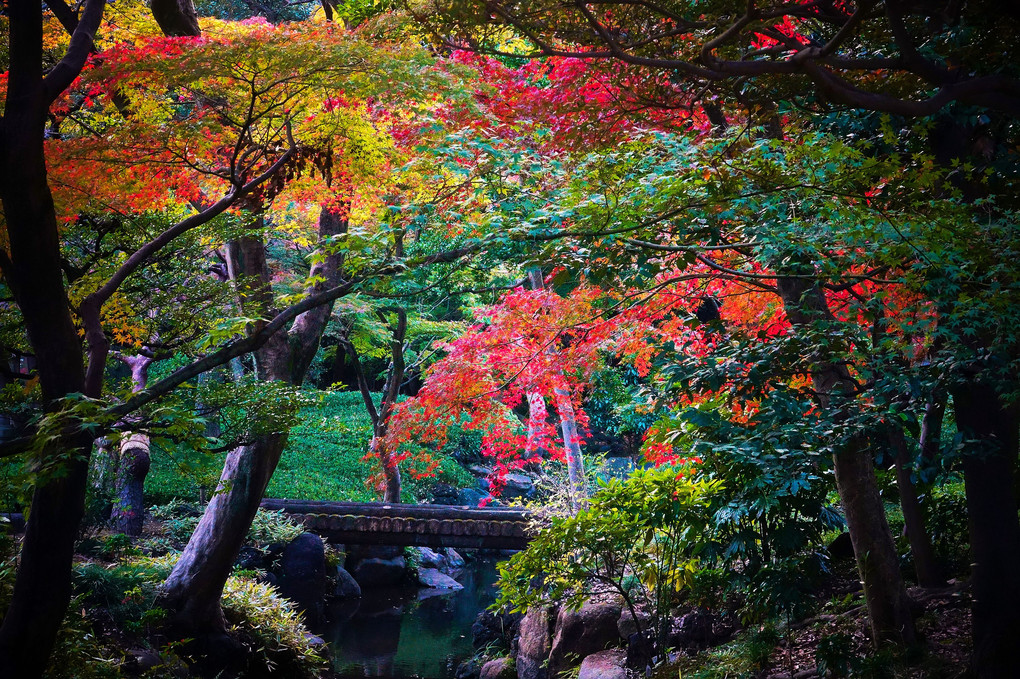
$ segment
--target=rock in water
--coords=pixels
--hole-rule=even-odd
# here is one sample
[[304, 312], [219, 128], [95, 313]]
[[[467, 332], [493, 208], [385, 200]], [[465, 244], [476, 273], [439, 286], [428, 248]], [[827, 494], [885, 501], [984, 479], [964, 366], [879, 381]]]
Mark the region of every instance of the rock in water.
[[471, 659], [461, 663], [456, 670], [455, 679], [479, 679], [480, 675], [481, 667], [475, 660]]
[[342, 567], [337, 566], [336, 579], [336, 584], [333, 594], [335, 597], [347, 599], [356, 598], [360, 598], [362, 594], [360, 586], [350, 573]]
[[520, 626], [520, 622], [523, 616], [518, 613], [497, 614], [487, 610], [479, 613], [471, 627], [473, 648], [479, 650], [488, 647], [493, 647], [510, 652]]
[[383, 587], [393, 586], [401, 583], [407, 577], [406, 562], [403, 556], [403, 548], [388, 546], [351, 546], [345, 565], [346, 569], [362, 588]]
[[465, 566], [465, 559], [457, 551], [452, 548], [445, 548], [445, 556], [450, 568], [453, 569], [458, 569]]
[[418, 580], [421, 585], [425, 587], [455, 591], [465, 589], [460, 583], [436, 569], [432, 568], [420, 568], [418, 571]]
[[280, 589], [282, 594], [304, 611], [309, 619], [316, 619], [322, 612], [326, 591], [326, 567], [324, 546], [320, 537], [311, 533], [303, 533], [290, 542], [284, 549], [281, 559]]
[[388, 558], [371, 558], [360, 560], [351, 573], [354, 578], [362, 588], [393, 586], [400, 583], [406, 577], [406, 564], [403, 556]]
[[443, 570], [447, 565], [446, 557], [427, 547], [417, 547], [420, 558], [420, 563], [422, 567]]

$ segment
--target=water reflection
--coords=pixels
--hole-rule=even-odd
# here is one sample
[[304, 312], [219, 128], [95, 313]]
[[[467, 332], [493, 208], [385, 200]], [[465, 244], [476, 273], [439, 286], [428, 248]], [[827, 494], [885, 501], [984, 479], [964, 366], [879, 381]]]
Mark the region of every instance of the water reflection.
[[452, 679], [458, 664], [473, 654], [470, 628], [478, 613], [494, 601], [495, 561], [479, 560], [469, 564], [456, 578], [465, 589], [448, 594], [441, 590], [395, 589], [364, 590], [361, 600], [337, 602], [326, 612], [330, 621], [319, 633], [331, 645], [335, 673], [343, 679], [359, 677], [388, 677], [400, 679]]

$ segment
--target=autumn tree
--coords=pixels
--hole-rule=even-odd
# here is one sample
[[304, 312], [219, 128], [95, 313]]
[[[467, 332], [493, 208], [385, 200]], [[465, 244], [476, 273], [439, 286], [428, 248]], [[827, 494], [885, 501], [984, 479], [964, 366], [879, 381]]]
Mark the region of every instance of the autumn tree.
[[[265, 47], [257, 25], [226, 33], [203, 52], [185, 38], [154, 39], [104, 54], [102, 63], [69, 108], [63, 98], [96, 48], [94, 39], [102, 21], [104, 2], [87, 2], [80, 17], [66, 16], [72, 35], [61, 60], [47, 66], [43, 53], [44, 13], [40, 4], [19, 4], [9, 12], [9, 65], [3, 121], [3, 206], [8, 248], [0, 260], [6, 285], [13, 291], [38, 367], [45, 415], [4, 446], [7, 455], [30, 450], [40, 465], [13, 599], [0, 630], [0, 663], [11, 676], [39, 676], [70, 595], [70, 562], [74, 538], [83, 510], [86, 474], [93, 439], [203, 372], [262, 347], [286, 324], [305, 324], [313, 310], [345, 294], [370, 274], [403, 269], [391, 264], [356, 273], [340, 284], [312, 283], [312, 289], [244, 332], [213, 336], [212, 350], [139, 392], [104, 402], [104, 379], [111, 342], [107, 311], [121, 287], [187, 236], [235, 207], [257, 205], [281, 189], [281, 171], [298, 161], [299, 114], [311, 99], [294, 99], [318, 83], [314, 75], [372, 71], [373, 57], [383, 54], [351, 40], [294, 60], [295, 77], [254, 69], [222, 79], [215, 67], [231, 63], [231, 57]], [[95, 261], [72, 307], [60, 245], [62, 219], [74, 220], [111, 207], [105, 198], [112, 195], [122, 202], [117, 207], [137, 214], [139, 204], [177, 206], [185, 214], [130, 248], [120, 261]], [[130, 110], [108, 118], [103, 92], [123, 96], [130, 90]], [[55, 118], [68, 121], [58, 144], [45, 145], [47, 124]], [[190, 98], [190, 116], [181, 117], [167, 105], [170, 92]], [[59, 203], [55, 204], [47, 176], [56, 168], [63, 173]], [[335, 233], [343, 213], [327, 209], [321, 221]], [[146, 184], [144, 162], [165, 169], [156, 175], [157, 184]], [[223, 98], [193, 88], [204, 76]], [[95, 143], [96, 121], [111, 133], [105, 143]], [[457, 251], [425, 261], [454, 261], [463, 253]], [[104, 175], [100, 168], [108, 162], [119, 171]], [[47, 155], [60, 157], [60, 164], [47, 167]], [[287, 358], [277, 351], [277, 371]], [[219, 49], [220, 61], [208, 58]]]
[[[969, 162], [984, 166], [1010, 137], [1009, 122], [1017, 114], [1017, 72], [995, 46], [1016, 34], [1016, 9], [971, 3], [966, 5], [906, 4], [895, 2], [817, 3], [786, 2], [766, 7], [753, 3], [700, 4], [677, 2], [579, 4], [566, 6], [531, 1], [480, 5], [467, 1], [439, 14], [426, 5], [412, 5], [412, 11], [434, 29], [437, 40], [459, 48], [504, 54], [609, 59], [645, 69], [649, 74], [666, 74], [700, 103], [717, 128], [747, 116], [766, 124], [768, 136], [780, 136], [784, 119], [775, 112], [787, 102], [824, 114], [836, 107], [911, 117], [940, 116], [928, 138], [928, 152], [946, 169]], [[1016, 465], [1016, 422], [1007, 404], [1017, 379], [1007, 372], [986, 371], [966, 357], [950, 378], [961, 429], [997, 453], [967, 455], [968, 495], [973, 506], [975, 671], [985, 676], [1000, 676], [1008, 663], [1008, 649], [1019, 634], [1016, 579], [1008, 578], [1005, 564], [1013, 560], [1019, 548], [1015, 497], [1006, 482]], [[887, 535], [872, 544], [860, 538], [881, 524], [881, 509], [863, 448], [837, 454], [837, 466], [848, 464], [844, 478], [864, 481], [843, 500], [861, 505], [847, 508], [860, 553], [887, 564], [883, 577], [865, 577], [889, 611], [903, 611], [903, 595]], [[821, 289], [803, 277], [816, 274], [819, 262], [781, 254], [772, 262], [785, 306], [804, 330], [831, 314], [821, 302]], [[939, 350], [970, 358], [987, 351], [1012, 365], [1011, 352], [987, 326], [966, 340], [956, 333], [957, 302], [935, 302], [943, 315], [942, 328], [954, 339]], [[852, 386], [836, 363], [819, 355], [815, 374], [819, 393]], [[945, 199], [970, 201], [989, 192], [958, 178], [937, 188]], [[903, 612], [886, 617], [876, 635], [898, 637], [911, 624]], [[987, 112], [978, 125], [962, 123], [966, 106]], [[981, 412], [997, 412], [994, 426], [970, 407], [982, 402]], [[943, 279], [943, 269], [935, 265], [926, 270], [930, 281]], [[1000, 219], [1006, 219], [1012, 201], [999, 198]], [[898, 266], [914, 267], [914, 255], [907, 254]], [[510, 35], [520, 41], [513, 50], [506, 49]], [[981, 288], [960, 282], [970, 296]], [[1008, 196], [1003, 177], [996, 192]], [[941, 251], [946, 242], [930, 241], [934, 250]], [[969, 39], [958, 39], [965, 26]], [[865, 517], [866, 526], [851, 518]], [[924, 171], [938, 173], [929, 163]]]

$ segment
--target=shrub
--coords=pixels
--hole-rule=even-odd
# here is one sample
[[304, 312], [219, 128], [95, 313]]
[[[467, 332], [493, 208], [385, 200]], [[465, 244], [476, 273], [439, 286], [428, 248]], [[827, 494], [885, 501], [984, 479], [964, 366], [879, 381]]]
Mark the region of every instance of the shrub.
[[324, 660], [310, 644], [309, 636], [300, 616], [291, 603], [279, 596], [271, 586], [238, 576], [233, 576], [227, 579], [221, 603], [225, 616], [235, 631], [239, 631], [254, 640], [255, 645], [252, 649], [269, 670], [280, 662], [292, 663], [309, 672], [321, 666]]
[[[166, 504], [150, 507], [149, 512], [162, 522], [163, 536], [173, 546], [182, 545], [188, 541], [198, 524], [201, 517], [193, 515], [197, 512], [194, 506], [179, 500], [174, 500]], [[305, 531], [302, 526], [288, 518], [282, 510], [271, 511], [258, 509], [246, 538], [248, 542], [258, 545], [264, 545], [276, 542], [288, 542]], [[169, 546], [159, 541], [150, 540], [144, 544], [150, 548], [160, 549]]]
[[174, 554], [162, 557], [131, 557], [122, 562], [109, 566], [93, 562], [75, 563], [73, 574], [73, 588], [82, 605], [106, 609], [117, 625], [126, 629], [136, 631], [158, 620], [149, 611], [153, 609], [158, 587], [167, 578], [178, 556]]
[[927, 522], [936, 556], [946, 564], [952, 573], [965, 573], [970, 562], [967, 505], [964, 484], [958, 481], [935, 486], [928, 492], [927, 503], [928, 513]]
[[587, 508], [570, 517], [552, 517], [550, 526], [539, 533], [527, 548], [500, 566], [500, 592], [496, 605], [522, 611], [532, 606], [557, 600], [577, 609], [591, 594], [608, 589], [619, 593], [632, 610], [642, 600], [651, 606], [655, 643], [660, 650], [665, 649], [671, 622], [669, 614], [679, 594], [701, 567], [698, 556], [705, 548], [711, 525], [710, 497], [721, 489], [719, 482], [690, 480], [678, 467], [639, 470], [624, 482], [614, 478], [604, 483]]
[[771, 656], [781, 638], [774, 627], [766, 625], [760, 629], [744, 632], [730, 643], [705, 651], [692, 660], [683, 662], [684, 667], [680, 668], [680, 676], [695, 679], [750, 679], [761, 676], [768, 665]]
[[289, 542], [304, 532], [303, 526], [291, 520], [284, 514], [283, 510], [271, 511], [259, 509], [248, 532], [247, 541], [258, 545], [262, 545], [280, 542]]

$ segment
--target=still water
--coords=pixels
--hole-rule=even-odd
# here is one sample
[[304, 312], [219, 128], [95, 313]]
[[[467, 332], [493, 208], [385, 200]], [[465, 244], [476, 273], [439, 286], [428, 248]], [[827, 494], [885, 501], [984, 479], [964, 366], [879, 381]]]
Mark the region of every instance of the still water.
[[469, 562], [457, 579], [465, 589], [449, 594], [437, 595], [435, 590], [401, 589], [365, 590], [361, 599], [338, 603], [329, 613], [333, 621], [318, 631], [332, 649], [334, 671], [343, 679], [370, 677], [388, 677], [398, 679], [452, 679], [458, 664], [473, 655], [470, 627], [478, 614], [495, 600], [496, 562], [489, 560]]

